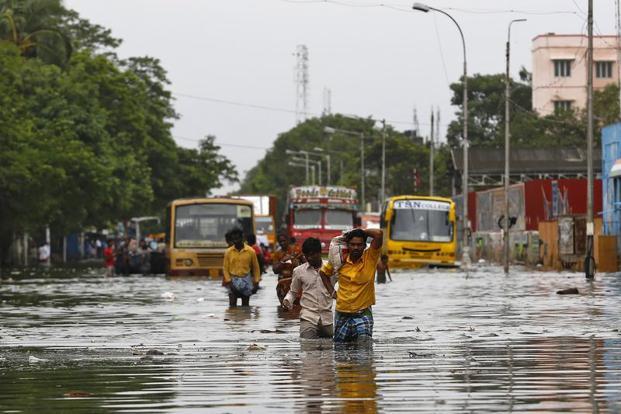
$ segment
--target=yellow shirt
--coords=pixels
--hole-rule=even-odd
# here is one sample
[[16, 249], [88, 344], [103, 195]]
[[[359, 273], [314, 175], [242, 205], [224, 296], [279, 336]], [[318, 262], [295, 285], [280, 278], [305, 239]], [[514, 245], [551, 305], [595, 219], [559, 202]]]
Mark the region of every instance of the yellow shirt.
[[245, 244], [241, 251], [239, 251], [233, 246], [230, 247], [225, 251], [223, 272], [224, 282], [230, 282], [232, 277], [245, 277], [248, 273], [252, 271], [253, 279], [256, 284], [260, 281], [260, 270], [258, 260], [254, 251], [253, 248]]
[[[354, 313], [365, 309], [375, 304], [375, 293], [374, 278], [377, 264], [380, 257], [381, 250], [370, 247], [364, 250], [362, 257], [354, 264], [348, 256], [346, 261], [339, 270], [339, 287], [337, 293], [336, 310], [341, 312], [350, 313]], [[322, 270], [326, 275], [330, 276], [334, 273], [334, 269], [329, 262], [323, 266]]]

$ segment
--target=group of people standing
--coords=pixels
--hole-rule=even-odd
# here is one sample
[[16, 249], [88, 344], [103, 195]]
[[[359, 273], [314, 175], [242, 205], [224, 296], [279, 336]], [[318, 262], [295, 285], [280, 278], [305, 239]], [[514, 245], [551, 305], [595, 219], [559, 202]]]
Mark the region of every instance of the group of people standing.
[[[381, 257], [381, 248], [383, 241], [383, 230], [355, 228], [342, 236], [346, 244], [347, 253], [342, 262], [336, 263], [322, 260], [322, 244], [317, 238], [307, 238], [302, 244], [301, 252], [285, 233], [278, 236], [280, 249], [272, 254], [272, 268], [281, 280], [290, 279], [289, 288], [282, 300], [283, 307], [291, 310], [298, 299], [300, 306], [300, 337], [305, 339], [322, 338], [334, 338], [335, 342], [369, 341], [373, 336], [373, 318], [372, 307], [375, 303], [375, 275], [377, 270], [379, 282], [380, 271], [390, 277], [386, 258]], [[229, 240], [232, 244], [225, 253], [223, 285], [227, 288], [230, 306], [236, 306], [237, 300], [241, 298], [242, 306], [248, 306], [250, 296], [258, 290], [261, 277], [261, 272], [257, 255], [252, 247], [244, 242], [242, 231], [235, 229], [228, 233]], [[332, 312], [332, 302], [335, 297], [336, 303], [334, 318]], [[371, 244], [366, 246], [369, 238]], [[338, 289], [334, 288], [338, 281]]]
[[151, 272], [152, 263], [151, 256], [154, 252], [162, 253], [164, 248], [164, 244], [155, 240], [150, 240], [142, 239], [138, 242], [135, 238], [128, 237], [116, 240], [108, 238], [106, 246], [103, 250], [103, 253], [107, 276], [113, 276], [117, 273], [127, 275], [131, 273], [138, 273], [147, 274]]

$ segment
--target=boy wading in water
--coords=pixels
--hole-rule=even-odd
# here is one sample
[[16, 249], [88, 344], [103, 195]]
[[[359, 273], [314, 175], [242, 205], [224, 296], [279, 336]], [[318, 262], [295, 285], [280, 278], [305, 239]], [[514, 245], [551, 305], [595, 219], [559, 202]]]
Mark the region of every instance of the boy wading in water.
[[322, 265], [321, 248], [321, 240], [314, 238], [307, 238], [302, 245], [302, 252], [306, 258], [307, 262], [295, 268], [293, 272], [291, 287], [283, 301], [283, 307], [291, 309], [296, 298], [301, 297], [300, 303], [301, 307], [300, 316], [300, 337], [305, 339], [332, 338], [333, 334], [332, 308], [332, 297], [322, 281], [319, 271]]
[[392, 279], [388, 263], [388, 259], [389, 259], [387, 255], [383, 254], [380, 260], [377, 265], [377, 283], [386, 283], [386, 277], [387, 275], [389, 279], [392, 283]]
[[249, 299], [252, 294], [256, 293], [259, 285], [260, 277], [260, 270], [258, 260], [253, 248], [245, 244], [243, 240], [243, 233], [241, 229], [233, 229], [227, 234], [232, 245], [226, 250], [224, 258], [223, 280], [222, 285], [228, 288], [229, 296], [229, 305], [233, 307], [237, 306], [237, 299], [241, 297], [242, 306], [249, 306]]
[[[334, 327], [334, 342], [368, 341], [372, 339], [373, 325], [373, 318], [371, 306], [375, 304], [375, 291], [374, 278], [377, 265], [380, 257], [383, 240], [383, 232], [379, 229], [369, 229], [365, 230], [357, 228], [344, 235], [347, 244], [348, 254], [346, 259], [338, 271], [338, 279], [339, 287], [337, 293], [336, 309]], [[325, 286], [332, 286], [329, 278], [335, 271], [334, 266], [329, 263], [323, 266], [321, 271]], [[366, 248], [366, 241], [369, 236], [373, 239], [369, 248]]]

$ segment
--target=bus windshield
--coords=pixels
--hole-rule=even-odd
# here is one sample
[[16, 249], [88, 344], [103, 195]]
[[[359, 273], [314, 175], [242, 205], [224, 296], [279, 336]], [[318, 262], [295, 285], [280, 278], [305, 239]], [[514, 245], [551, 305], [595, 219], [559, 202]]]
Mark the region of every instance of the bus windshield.
[[324, 228], [330, 230], [347, 230], [352, 228], [354, 223], [353, 220], [353, 215], [351, 211], [343, 210], [326, 210], [325, 224]]
[[300, 229], [306, 229], [321, 228], [321, 210], [317, 209], [315, 210], [296, 210], [294, 218], [294, 227]]
[[225, 238], [225, 233], [235, 227], [241, 228], [246, 235], [252, 233], [252, 211], [251, 206], [231, 204], [198, 204], [177, 206], [175, 210], [175, 247], [197, 248], [204, 247], [226, 247]]
[[259, 234], [263, 234], [270, 233], [274, 231], [274, 228], [271, 217], [256, 217], [255, 220], [256, 233]]
[[427, 209], [423, 206], [413, 205], [406, 206], [402, 204], [398, 206], [396, 201], [395, 206], [393, 219], [391, 227], [391, 239], [399, 241], [451, 242], [453, 238], [453, 226], [449, 219], [449, 204], [434, 202], [434, 209]]

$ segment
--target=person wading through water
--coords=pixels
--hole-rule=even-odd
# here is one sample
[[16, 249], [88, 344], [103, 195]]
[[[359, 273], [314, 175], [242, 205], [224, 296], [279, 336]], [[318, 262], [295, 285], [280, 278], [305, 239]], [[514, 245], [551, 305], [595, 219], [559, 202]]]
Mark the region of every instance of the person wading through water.
[[279, 250], [272, 254], [272, 270], [278, 277], [278, 281], [276, 288], [277, 297], [282, 305], [285, 296], [288, 292], [290, 287], [293, 269], [298, 266], [303, 262], [303, 257], [299, 247], [295, 244], [291, 244], [291, 238], [285, 233], [278, 234], [278, 242], [280, 246]]
[[[374, 278], [376, 269], [381, 253], [381, 248], [383, 241], [383, 234], [381, 229], [363, 229], [357, 228], [344, 235], [347, 244], [348, 254], [344, 262], [338, 271], [338, 281], [339, 287], [337, 293], [336, 308], [334, 326], [334, 342], [368, 341], [372, 339], [373, 323], [372, 307], [375, 303], [375, 291]], [[333, 264], [327, 263], [322, 268], [320, 274], [327, 289], [332, 286], [330, 278], [335, 272]], [[369, 236], [373, 239], [369, 248], [366, 248], [366, 241]]]
[[301, 307], [300, 316], [300, 337], [305, 339], [332, 338], [333, 334], [332, 305], [332, 296], [323, 283], [318, 271], [322, 267], [321, 242], [316, 238], [307, 238], [302, 245], [302, 250], [307, 262], [293, 269], [293, 277], [290, 290], [283, 301], [283, 307], [290, 310], [296, 298], [301, 298], [300, 303]]
[[229, 303], [231, 307], [237, 306], [237, 299], [241, 297], [242, 306], [249, 306], [249, 297], [258, 290], [261, 275], [258, 260], [253, 248], [244, 243], [243, 238], [243, 233], [241, 229], [236, 228], [227, 233], [232, 245], [226, 250], [224, 258], [223, 279], [222, 285], [227, 287], [229, 295]]

